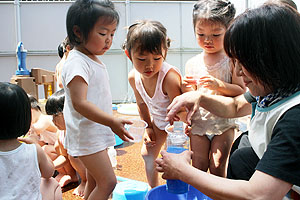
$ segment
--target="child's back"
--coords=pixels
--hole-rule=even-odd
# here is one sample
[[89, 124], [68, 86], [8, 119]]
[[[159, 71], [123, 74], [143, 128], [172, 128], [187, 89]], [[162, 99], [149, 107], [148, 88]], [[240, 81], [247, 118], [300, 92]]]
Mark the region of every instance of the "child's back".
[[41, 175], [38, 161], [36, 145], [34, 144], [24, 144], [24, 143], [16, 148], [6, 151], [0, 146], [0, 186], [0, 192], [1, 196], [0, 199], [22, 199], [26, 200], [33, 199], [42, 199], [40, 191]]
[[1, 128], [0, 137], [0, 189], [1, 199], [22, 199], [26, 200], [31, 199], [42, 199], [42, 195], [40, 189], [41, 181], [41, 177], [48, 179], [53, 175], [54, 169], [53, 164], [49, 157], [45, 154], [41, 147], [37, 144], [38, 140], [36, 136], [31, 136], [23, 140], [29, 143], [37, 143], [35, 144], [23, 144], [19, 142], [17, 138], [27, 133], [30, 127], [31, 117], [31, 106], [27, 95], [23, 89], [16, 85], [8, 83], [0, 83], [0, 109], [7, 114], [6, 116], [1, 118], [0, 123]]

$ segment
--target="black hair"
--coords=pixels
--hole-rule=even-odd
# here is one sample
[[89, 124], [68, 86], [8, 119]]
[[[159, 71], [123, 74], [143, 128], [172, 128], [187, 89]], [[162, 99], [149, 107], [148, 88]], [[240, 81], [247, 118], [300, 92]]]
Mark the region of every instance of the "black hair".
[[[113, 3], [109, 0], [76, 0], [70, 7], [67, 12], [66, 25], [68, 35], [71, 45], [78, 45], [83, 42], [87, 41], [89, 32], [90, 32], [99, 18], [103, 18], [103, 23], [111, 24], [115, 22], [119, 23], [119, 15], [115, 8]], [[83, 38], [81, 41], [75, 34], [73, 29], [76, 25], [79, 28]]]
[[235, 20], [225, 33], [224, 42], [224, 48], [228, 56], [234, 60], [238, 60], [241, 64], [255, 79], [259, 81], [267, 88], [274, 92], [278, 89], [290, 89], [297, 88], [300, 81], [300, 15], [296, 10], [290, 7], [277, 4], [267, 4], [255, 9], [247, 11], [236, 18]]
[[39, 111], [41, 111], [41, 108], [40, 108], [38, 100], [33, 96], [28, 94], [29, 99], [31, 106], [32, 109]]
[[57, 91], [48, 98], [45, 107], [46, 113], [49, 115], [55, 115], [59, 113], [63, 112], [65, 96], [64, 89], [61, 89]]
[[60, 58], [63, 58], [64, 52], [63, 46], [62, 43], [58, 45], [58, 54]]
[[9, 83], [0, 82], [0, 102], [1, 116], [0, 125], [1, 129], [0, 134], [0, 140], [15, 139], [21, 136], [26, 134], [29, 130], [31, 123], [31, 108], [30, 104], [29, 99], [26, 93], [22, 88], [17, 85]]
[[193, 14], [193, 22], [194, 30], [199, 19], [212, 22], [213, 23], [219, 23], [225, 27], [226, 28], [228, 27], [231, 22], [234, 18], [236, 11], [235, 7], [234, 6], [230, 1], [226, 0], [199, 0], [195, 5], [194, 3]]
[[297, 5], [293, 2], [295, 1], [289, 0], [269, 0], [265, 3], [275, 3], [284, 4], [292, 7], [297, 10]]
[[141, 20], [136, 22], [129, 27], [126, 40], [123, 45], [123, 49], [127, 50], [130, 57], [132, 49], [134, 51], [147, 52], [159, 54], [163, 56], [165, 59], [166, 55], [162, 55], [162, 48], [167, 51], [170, 45], [170, 40], [167, 36], [167, 31], [166, 29], [160, 22], [156, 21], [145, 20]]
[[58, 49], [58, 54], [61, 59], [66, 51], [67, 53], [67, 46], [69, 46], [71, 50], [72, 48], [73, 50], [74, 45], [71, 44], [68, 36], [59, 44]]

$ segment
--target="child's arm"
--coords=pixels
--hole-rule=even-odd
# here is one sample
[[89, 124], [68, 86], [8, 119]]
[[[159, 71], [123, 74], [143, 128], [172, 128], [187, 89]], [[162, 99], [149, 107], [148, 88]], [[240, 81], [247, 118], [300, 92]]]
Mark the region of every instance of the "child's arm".
[[225, 82], [213, 77], [214, 76], [207, 75], [200, 78], [200, 84], [205, 88], [209, 88], [207, 89], [218, 91], [221, 95], [225, 96], [229, 96], [233, 97], [237, 96], [246, 92], [246, 88], [243, 82], [242, 77], [237, 76], [235, 69], [231, 61], [230, 63], [231, 67], [232, 79], [232, 83], [229, 83]]
[[133, 123], [129, 120], [124, 119], [116, 118], [100, 109], [94, 104], [88, 101], [87, 98], [88, 84], [85, 82], [83, 78], [79, 76], [75, 76], [69, 83], [68, 86], [73, 106], [76, 111], [88, 119], [97, 123], [102, 124], [111, 128], [114, 133], [118, 135], [121, 139], [125, 141], [129, 141], [128, 138], [130, 139], [134, 139], [128, 132], [124, 127], [124, 124], [129, 124]]
[[35, 144], [37, 149], [37, 154], [40, 171], [43, 178], [51, 178], [54, 173], [54, 166], [52, 161], [49, 157], [44, 151], [38, 143], [38, 136], [34, 134], [32, 134], [25, 138], [18, 138], [18, 140], [24, 142], [28, 144]]
[[138, 109], [140, 117], [142, 120], [146, 121], [148, 125], [146, 129], [146, 136], [149, 138], [145, 138], [145, 143], [150, 145], [155, 143], [155, 139], [152, 125], [151, 118], [148, 108], [146, 104], [143, 100], [136, 88], [135, 83], [135, 74], [134, 70], [131, 70], [128, 76], [128, 80], [134, 92]]
[[[171, 69], [166, 75], [164, 79], [162, 89], [163, 87], [163, 92], [169, 96], [170, 102], [171, 103], [175, 97], [181, 95], [181, 76], [173, 69]], [[178, 117], [179, 115], [180, 120], [186, 122], [186, 112], [183, 107], [178, 113]]]

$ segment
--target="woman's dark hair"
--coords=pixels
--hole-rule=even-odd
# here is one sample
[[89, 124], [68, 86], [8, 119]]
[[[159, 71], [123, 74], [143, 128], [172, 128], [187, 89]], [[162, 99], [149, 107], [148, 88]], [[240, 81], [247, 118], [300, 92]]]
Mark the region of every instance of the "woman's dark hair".
[[300, 81], [300, 15], [296, 10], [288, 6], [271, 4], [267, 4], [257, 8], [246, 12], [237, 17], [233, 23], [228, 29], [225, 34], [224, 41], [224, 48], [228, 56], [234, 60], [238, 60], [247, 71], [267, 88], [274, 92], [276, 89], [292, 89], [297, 87]]
[[29, 99], [31, 106], [32, 109], [39, 111], [41, 111], [41, 108], [40, 108], [38, 100], [33, 96], [28, 94]]
[[[89, 32], [90, 32], [99, 18], [103, 18], [103, 23], [111, 24], [111, 23], [115, 22], [119, 23], [119, 13], [115, 10], [114, 5], [110, 0], [76, 0], [70, 7], [67, 12], [66, 25], [68, 35], [71, 45], [77, 45], [83, 42], [87, 41]], [[81, 40], [75, 35], [73, 29], [76, 25], [79, 29], [84, 39]]]
[[45, 107], [46, 113], [49, 115], [54, 115], [63, 112], [65, 96], [64, 89], [62, 89], [57, 91], [48, 98]]
[[201, 18], [201, 20], [210, 21], [214, 23], [219, 23], [225, 27], [226, 28], [228, 27], [231, 22], [234, 18], [236, 11], [235, 7], [234, 6], [230, 1], [226, 0], [199, 0], [195, 5], [194, 3], [193, 14], [193, 25], [195, 29], [197, 23]]
[[167, 51], [170, 45], [170, 40], [167, 36], [167, 31], [165, 27], [159, 22], [157, 21], [141, 20], [136, 22], [129, 27], [126, 40], [123, 45], [123, 49], [124, 49], [128, 50], [129, 56], [131, 55], [131, 51], [147, 52], [159, 54], [163, 56], [165, 59], [166, 55], [162, 55], [162, 48]]
[[9, 83], [0, 82], [0, 106], [2, 114], [1, 115], [0, 125], [1, 129], [0, 134], [0, 140], [13, 139], [26, 134], [29, 130], [31, 123], [31, 108], [30, 104], [29, 99], [26, 93], [22, 88], [17, 85]]

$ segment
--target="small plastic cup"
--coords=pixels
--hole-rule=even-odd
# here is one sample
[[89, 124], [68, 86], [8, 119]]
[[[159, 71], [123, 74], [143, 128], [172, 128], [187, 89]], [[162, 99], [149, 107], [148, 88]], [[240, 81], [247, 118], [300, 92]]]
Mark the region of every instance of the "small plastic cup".
[[142, 140], [145, 129], [148, 125], [145, 121], [138, 119], [132, 119], [134, 120], [130, 120], [134, 123], [132, 124], [127, 124], [127, 127], [126, 127], [128, 131], [134, 138], [134, 140], [130, 140], [131, 142], [135, 142], [136, 143], [141, 141]]

